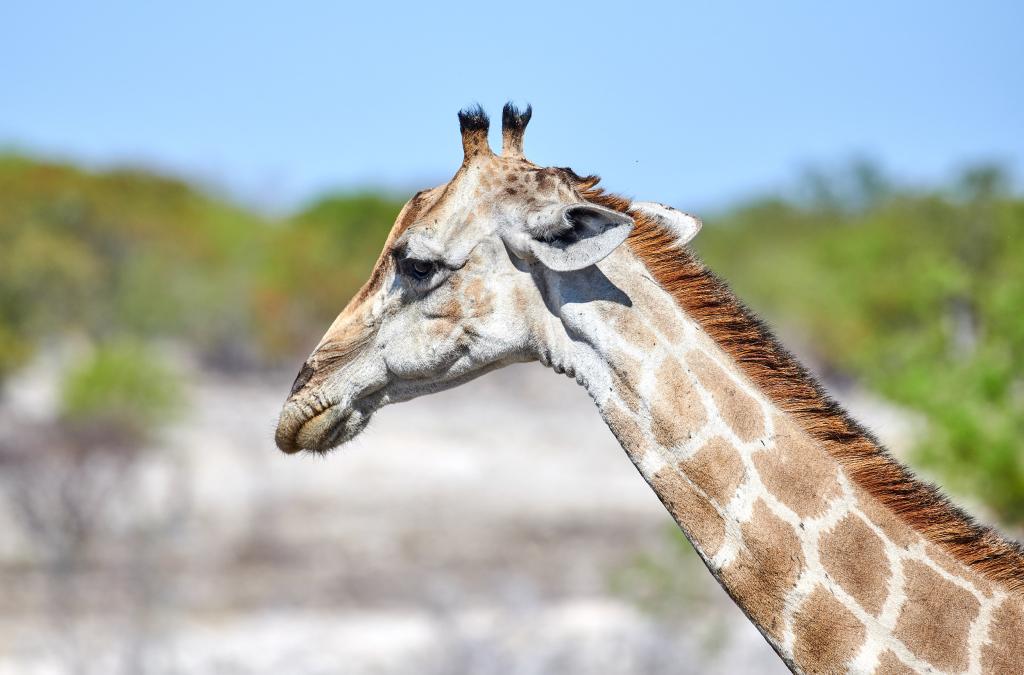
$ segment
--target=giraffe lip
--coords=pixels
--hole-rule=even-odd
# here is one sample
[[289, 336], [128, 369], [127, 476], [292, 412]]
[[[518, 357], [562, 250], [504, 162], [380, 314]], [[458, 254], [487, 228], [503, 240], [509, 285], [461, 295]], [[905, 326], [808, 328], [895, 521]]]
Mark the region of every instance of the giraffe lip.
[[368, 423], [373, 411], [372, 407], [361, 405], [363, 399], [358, 399], [346, 405], [333, 404], [312, 415], [302, 410], [298, 403], [289, 402], [282, 411], [275, 437], [275, 441], [279, 449], [287, 454], [294, 454], [304, 450], [309, 452], [322, 454], [352, 439], [362, 431]]
[[338, 444], [334, 440], [344, 427], [346, 422], [351, 415], [351, 409], [346, 410], [336, 405], [330, 407], [307, 420], [298, 430], [296, 434], [296, 445], [303, 449], [314, 452], [326, 452]]
[[317, 395], [310, 393], [289, 398], [282, 409], [275, 434], [275, 443], [281, 451], [287, 454], [294, 454], [304, 450], [313, 453], [322, 454], [351, 440], [366, 428], [374, 412], [385, 402], [387, 394], [387, 380], [370, 384], [356, 390], [356, 394], [332, 394], [321, 389]]

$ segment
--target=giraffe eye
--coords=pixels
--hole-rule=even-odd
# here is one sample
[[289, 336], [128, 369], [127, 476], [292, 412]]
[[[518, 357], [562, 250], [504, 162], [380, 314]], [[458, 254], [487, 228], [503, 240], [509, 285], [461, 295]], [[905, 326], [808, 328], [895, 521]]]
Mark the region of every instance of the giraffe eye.
[[436, 268], [436, 264], [430, 261], [414, 259], [406, 259], [404, 262], [404, 272], [417, 281], [423, 281], [432, 276]]

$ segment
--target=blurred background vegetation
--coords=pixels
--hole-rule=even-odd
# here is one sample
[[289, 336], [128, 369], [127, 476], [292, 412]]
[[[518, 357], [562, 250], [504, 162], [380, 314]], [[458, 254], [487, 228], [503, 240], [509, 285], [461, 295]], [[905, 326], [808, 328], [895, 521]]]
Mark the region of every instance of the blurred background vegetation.
[[[8, 552], [8, 566], [0, 568], [18, 589], [31, 589], [33, 569], [46, 577], [41, 592], [54, 637], [42, 643], [41, 653], [57, 653], [69, 673], [96, 665], [96, 672], [190, 672], [188, 667], [165, 662], [175, 649], [173, 619], [207, 578], [217, 580], [220, 602], [254, 611], [235, 595], [252, 584], [222, 580], [279, 569], [280, 577], [259, 577], [273, 599], [306, 553], [330, 538], [316, 529], [309, 542], [295, 544], [267, 524], [266, 514], [293, 504], [307, 521], [310, 506], [293, 495], [274, 503], [268, 475], [255, 482], [252, 539], [215, 554], [206, 573], [182, 551], [202, 551], [248, 527], [208, 520], [207, 473], [182, 450], [195, 449], [213, 466], [226, 461], [212, 492], [234, 504], [241, 496], [227, 487], [254, 452], [270, 453], [270, 431], [243, 442], [238, 467], [230, 469], [228, 437], [197, 436], [196, 406], [214, 406], [208, 417], [254, 428], [264, 413], [244, 407], [267, 391], [271, 410], [300, 360], [367, 276], [402, 204], [402, 197], [371, 191], [330, 194], [287, 215], [273, 216], [240, 206], [200, 186], [142, 169], [95, 170], [9, 153], [0, 159], [0, 396], [10, 396], [27, 382], [54, 381], [53, 410], [40, 420], [24, 414], [42, 406], [0, 400], [0, 490], [13, 523], [29, 544], [27, 558]], [[1024, 254], [1024, 201], [997, 166], [975, 166], [946, 185], [924, 188], [897, 184], [870, 162], [854, 161], [834, 169], [808, 169], [789, 189], [706, 214], [698, 252], [833, 387], [853, 383], [924, 419], [907, 460], [1016, 533], [1024, 526]], [[736, 629], [703, 579], [702, 565], [674, 523], [651, 539], [625, 546], [598, 576], [612, 597], [622, 598], [664, 626], [683, 626], [700, 653], [688, 655], [696, 672], [736, 651]], [[676, 672], [675, 634], [638, 651], [665, 664], [639, 667], [644, 672]], [[115, 597], [120, 624], [105, 639], [83, 618], [107, 611]], [[453, 659], [498, 650], [458, 636]], [[609, 535], [602, 528], [583, 549], [591, 562]], [[359, 605], [330, 581], [339, 611]], [[383, 573], [372, 598], [385, 597], [392, 578]], [[512, 547], [518, 539], [499, 525], [497, 537]], [[409, 514], [401, 511], [380, 518], [394, 525]], [[528, 556], [507, 561], [520, 574]], [[100, 654], [119, 654], [113, 671]], [[309, 493], [307, 472], [295, 494]], [[275, 527], [287, 534], [294, 530], [283, 518]], [[97, 640], [114, 646], [112, 653], [96, 649]], [[255, 399], [238, 399], [254, 383]], [[461, 436], [447, 428], [441, 444]], [[42, 367], [48, 377], [22, 377]], [[407, 556], [415, 570], [423, 552]], [[33, 604], [23, 598], [12, 616]], [[231, 385], [211, 396], [216, 382]], [[544, 551], [572, 551], [561, 543]]]
[[[709, 217], [696, 246], [710, 265], [782, 332], [799, 336], [796, 348], [829, 376], [850, 378], [927, 418], [928, 425], [911, 462], [932, 468], [952, 489], [973, 495], [1007, 525], [1024, 524], [1024, 202], [997, 166], [977, 166], [948, 185], [925, 189], [896, 185], [870, 162], [855, 161], [837, 170], [809, 170], [788, 193], [747, 201]], [[224, 370], [267, 366], [303, 354], [367, 276], [402, 202], [391, 195], [368, 193], [330, 195], [287, 217], [271, 218], [239, 207], [184, 182], [139, 170], [95, 171], [8, 154], [0, 164], [0, 378], [28, 362], [45, 345], [72, 337], [89, 344], [93, 357], [67, 377], [63, 401], [66, 418], [107, 417], [120, 427], [152, 426], [160, 411], [181, 406], [172, 370], [162, 366], [150, 344], [185, 343], [206, 367]]]

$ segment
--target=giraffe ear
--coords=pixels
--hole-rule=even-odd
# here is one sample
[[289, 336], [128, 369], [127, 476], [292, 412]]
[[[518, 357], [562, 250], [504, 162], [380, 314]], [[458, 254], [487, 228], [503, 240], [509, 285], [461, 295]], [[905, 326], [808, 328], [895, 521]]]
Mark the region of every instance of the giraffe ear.
[[560, 209], [554, 223], [546, 224], [539, 228], [531, 228], [526, 245], [529, 255], [554, 271], [569, 271], [582, 269], [598, 263], [626, 240], [634, 224], [633, 219], [625, 214], [589, 203], [569, 205]]
[[654, 202], [638, 202], [631, 203], [630, 210], [647, 216], [675, 234], [678, 244], [683, 245], [687, 243], [697, 235], [702, 226], [702, 222], [699, 218], [675, 209], [666, 205]]

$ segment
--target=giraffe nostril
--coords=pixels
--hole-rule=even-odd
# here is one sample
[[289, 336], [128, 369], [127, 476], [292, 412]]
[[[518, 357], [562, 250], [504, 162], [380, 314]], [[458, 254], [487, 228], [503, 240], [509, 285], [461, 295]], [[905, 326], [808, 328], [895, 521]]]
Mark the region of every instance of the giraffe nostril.
[[298, 374], [292, 386], [289, 396], [289, 398], [293, 396], [305, 386], [311, 378], [314, 372], [313, 369], [307, 361]]

